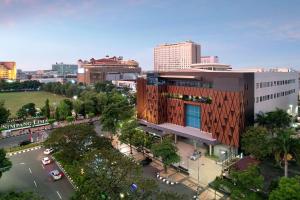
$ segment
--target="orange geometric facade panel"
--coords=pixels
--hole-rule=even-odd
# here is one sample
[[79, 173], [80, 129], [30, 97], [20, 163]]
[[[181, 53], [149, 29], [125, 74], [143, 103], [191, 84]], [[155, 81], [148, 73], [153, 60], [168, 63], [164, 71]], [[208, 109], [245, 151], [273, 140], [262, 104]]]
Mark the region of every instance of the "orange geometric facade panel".
[[[185, 106], [189, 104], [196, 105], [201, 108], [201, 127], [200, 129], [206, 132], [212, 133], [212, 136], [222, 143], [231, 146], [238, 147], [240, 135], [244, 128], [245, 118], [244, 91], [221, 91], [209, 88], [202, 88], [179, 86], [163, 86], [147, 85], [145, 79], [139, 79], [137, 83], [137, 110], [139, 119], [143, 119], [151, 123], [157, 124], [166, 123], [166, 122], [178, 125], [185, 126]], [[212, 100], [211, 104], [201, 103], [200, 102], [188, 101], [181, 99], [170, 98], [167, 94], [199, 96], [210, 97]]]

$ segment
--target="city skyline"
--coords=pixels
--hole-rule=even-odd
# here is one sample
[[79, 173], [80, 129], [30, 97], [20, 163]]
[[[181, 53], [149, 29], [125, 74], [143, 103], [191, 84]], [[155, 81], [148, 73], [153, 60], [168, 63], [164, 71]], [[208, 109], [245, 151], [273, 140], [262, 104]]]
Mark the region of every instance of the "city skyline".
[[167, 43], [173, 43], [191, 40], [201, 45], [202, 55], [218, 55], [221, 63], [231, 64], [233, 68], [264, 66], [268, 67], [287, 66], [300, 70], [300, 61], [297, 57], [300, 53], [300, 18], [297, 12], [300, 2], [292, 0], [288, 3], [277, 1], [251, 1], [246, 2], [234, 1], [192, 1], [188, 4], [180, 1], [162, 1], [134, 0], [112, 1], [108, 2], [92, 0], [86, 1], [74, 1], [70, 2], [62, 0], [49, 1], [23, 0], [19, 1], [11, 0], [0, 0], [0, 38], [1, 43], [0, 56], [0, 61], [16, 61], [18, 69], [28, 70], [49, 69], [55, 62], [76, 63], [79, 58], [98, 58], [107, 55], [114, 56], [122, 56], [126, 59], [133, 59], [139, 62], [143, 70], [153, 70], [153, 50], [156, 45]]

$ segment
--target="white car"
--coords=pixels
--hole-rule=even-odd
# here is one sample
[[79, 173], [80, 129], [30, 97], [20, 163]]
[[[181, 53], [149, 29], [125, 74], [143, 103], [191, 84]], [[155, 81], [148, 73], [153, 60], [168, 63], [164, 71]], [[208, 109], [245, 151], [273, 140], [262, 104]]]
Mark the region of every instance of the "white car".
[[197, 160], [199, 157], [200, 159], [201, 153], [200, 151], [194, 151], [192, 155], [190, 157], [191, 160]]
[[49, 173], [49, 174], [52, 178], [54, 181], [61, 179], [63, 174], [57, 170], [54, 170]]
[[51, 161], [48, 157], [44, 157], [42, 160], [43, 165], [47, 165], [51, 163]]
[[52, 153], [54, 150], [53, 148], [47, 148], [44, 152], [44, 154], [48, 155]]

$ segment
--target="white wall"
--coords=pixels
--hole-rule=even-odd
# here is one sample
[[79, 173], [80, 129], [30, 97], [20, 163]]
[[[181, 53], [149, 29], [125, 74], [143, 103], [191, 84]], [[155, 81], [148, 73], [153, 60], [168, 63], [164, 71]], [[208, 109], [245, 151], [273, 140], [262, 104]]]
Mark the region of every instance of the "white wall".
[[[299, 83], [298, 80], [299, 75], [298, 72], [258, 72], [254, 74], [254, 96], [255, 100], [254, 107], [254, 114], [255, 114], [261, 111], [264, 112], [274, 111], [276, 107], [282, 109], [286, 110], [292, 115], [297, 113], [298, 109], [297, 104]], [[279, 92], [283, 92], [287, 91], [295, 89], [295, 92], [291, 94], [274, 98], [274, 94], [276, 94]], [[257, 87], [256, 83], [265, 82], [270, 82], [273, 81], [273, 86], [258, 88]], [[295, 79], [294, 83], [280, 85], [274, 84], [274, 81], [290, 80]], [[260, 98], [260, 96], [270, 95], [273, 94], [273, 98], [268, 100], [262, 101], [257, 102], [257, 97]]]

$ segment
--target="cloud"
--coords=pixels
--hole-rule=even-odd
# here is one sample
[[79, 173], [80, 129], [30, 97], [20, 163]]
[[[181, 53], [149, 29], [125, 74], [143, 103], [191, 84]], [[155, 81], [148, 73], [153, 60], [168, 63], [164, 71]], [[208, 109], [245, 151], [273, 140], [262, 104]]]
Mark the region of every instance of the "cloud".
[[300, 41], [300, 21], [288, 21], [262, 20], [253, 21], [247, 22], [246, 22], [242, 24], [234, 25], [234, 27], [247, 32], [246, 34], [247, 36], [252, 35], [266, 38], [270, 38], [278, 40], [283, 40]]
[[51, 1], [47, 0], [0, 0], [0, 26], [10, 27], [13, 23], [15, 25], [21, 22], [27, 20], [26, 22], [30, 22], [32, 20], [37, 20], [47, 18], [63, 17], [74, 16], [74, 17], [82, 15], [91, 9], [96, 7], [94, 6], [100, 3], [100, 1], [94, 0], [84, 0], [86, 1], [74, 0], [70, 1], [66, 0], [55, 0]]

